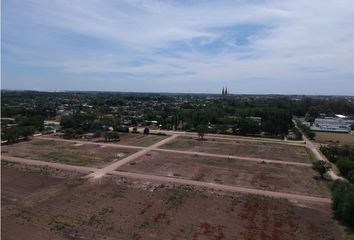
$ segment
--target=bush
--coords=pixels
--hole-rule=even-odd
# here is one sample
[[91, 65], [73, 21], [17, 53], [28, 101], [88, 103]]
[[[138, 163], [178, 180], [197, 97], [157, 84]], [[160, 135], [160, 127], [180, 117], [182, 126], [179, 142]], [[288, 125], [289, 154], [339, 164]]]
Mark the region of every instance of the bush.
[[346, 157], [343, 157], [339, 159], [336, 164], [341, 173], [344, 177], [347, 177], [348, 173], [353, 170], [354, 170], [354, 161], [353, 161]]
[[354, 183], [354, 170], [352, 170], [348, 173], [347, 178], [349, 181], [349, 182]]
[[144, 134], [149, 134], [149, 128], [145, 128], [144, 130]]
[[323, 176], [329, 169], [330, 168], [326, 162], [322, 160], [319, 160], [314, 162], [312, 168], [318, 172], [321, 176], [322, 178]]
[[340, 180], [336, 180], [333, 184], [331, 189], [332, 191], [332, 201], [333, 199], [332, 205], [335, 215], [336, 218], [351, 227], [354, 227], [354, 186], [351, 184]]

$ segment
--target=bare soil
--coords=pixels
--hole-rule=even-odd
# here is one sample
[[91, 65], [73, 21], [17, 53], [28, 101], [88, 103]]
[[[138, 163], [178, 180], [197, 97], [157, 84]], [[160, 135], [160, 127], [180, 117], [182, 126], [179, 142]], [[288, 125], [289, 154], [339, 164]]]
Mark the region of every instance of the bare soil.
[[239, 156], [261, 158], [277, 160], [291, 161], [298, 162], [302, 162], [307, 163], [311, 161], [309, 153], [305, 147], [280, 144], [273, 143], [253, 142], [235, 140], [213, 139], [204, 140], [202, 141], [192, 137], [178, 137], [178, 138], [162, 146], [162, 148], [179, 150], [194, 151], [204, 152], [209, 153], [230, 155]]
[[137, 159], [129, 164], [121, 166], [118, 170], [123, 171], [180, 178], [208, 182], [267, 190], [315, 196], [329, 196], [328, 183], [324, 180], [316, 180], [312, 177], [319, 175], [309, 167], [296, 166], [268, 163], [261, 163], [246, 161], [224, 158], [216, 158], [204, 156], [184, 155], [162, 152], [152, 151], [144, 156]]
[[[123, 178], [112, 177], [104, 179], [99, 183], [81, 182], [77, 184], [68, 185], [46, 199], [38, 201], [32, 200], [32, 205], [22, 205], [17, 207], [12, 214], [2, 214], [2, 239], [12, 239], [16, 240], [29, 239], [139, 239], [194, 239], [198, 240], [207, 239], [219, 240], [228, 239], [248, 239], [252, 240], [275, 239], [342, 239], [342, 227], [332, 219], [332, 214], [328, 205], [313, 205], [309, 204], [297, 205], [285, 200], [275, 199], [251, 195], [243, 195], [210, 191], [186, 186], [177, 186], [135, 181], [131, 182]], [[7, 186], [22, 192], [15, 181], [9, 181]], [[25, 182], [30, 176], [24, 174], [20, 179]], [[5, 198], [9, 192], [4, 192]]]
[[168, 137], [169, 136], [160, 135], [146, 134], [148, 135], [136, 133], [129, 133], [127, 134], [122, 134], [121, 137], [120, 141], [118, 142], [119, 144], [130, 145], [134, 146], [147, 147], [156, 143]]
[[22, 142], [10, 145], [2, 146], [2, 154], [16, 157], [29, 158], [29, 159], [63, 163], [68, 164], [82, 166], [103, 167], [112, 163], [112, 161], [117, 161], [136, 152], [134, 149], [109, 147], [81, 144], [74, 144], [66, 142], [62, 142], [51, 140], [45, 140], [33, 139], [30, 141]]

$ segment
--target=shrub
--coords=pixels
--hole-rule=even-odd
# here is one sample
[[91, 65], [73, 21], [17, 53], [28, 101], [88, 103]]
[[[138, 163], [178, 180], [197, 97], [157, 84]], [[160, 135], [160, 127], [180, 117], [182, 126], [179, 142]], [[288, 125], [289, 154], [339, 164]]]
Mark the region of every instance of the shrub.
[[353, 170], [354, 170], [354, 161], [353, 161], [346, 157], [343, 157], [339, 159], [336, 164], [341, 173], [344, 177], [347, 177], [348, 173]]
[[349, 182], [354, 183], [354, 170], [352, 170], [348, 173], [347, 178], [349, 181]]
[[331, 189], [332, 191], [332, 201], [333, 199], [332, 205], [335, 215], [336, 218], [351, 227], [354, 227], [354, 186], [351, 184], [340, 180], [336, 180], [333, 184]]
[[328, 165], [325, 161], [321, 160], [319, 160], [314, 162], [312, 168], [318, 172], [321, 176], [322, 178], [324, 174], [329, 170], [329, 166]]
[[144, 134], [149, 134], [149, 128], [145, 128], [144, 130]]

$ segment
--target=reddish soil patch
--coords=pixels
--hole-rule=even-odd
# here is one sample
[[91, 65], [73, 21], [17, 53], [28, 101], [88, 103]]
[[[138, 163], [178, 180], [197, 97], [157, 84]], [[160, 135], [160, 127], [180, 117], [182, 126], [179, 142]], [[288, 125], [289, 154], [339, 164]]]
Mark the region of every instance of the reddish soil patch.
[[309, 155], [305, 147], [285, 145], [283, 144], [270, 143], [229, 140], [218, 139], [201, 141], [194, 138], [188, 137], [178, 137], [178, 138], [164, 145], [162, 148], [171, 149], [193, 151], [238, 156], [261, 158], [279, 160], [299, 162], [305, 162], [305, 163], [310, 161]]
[[103, 166], [111, 164], [114, 159], [121, 159], [137, 151], [131, 149], [108, 147], [104, 147], [92, 145], [78, 144], [48, 140], [33, 139], [33, 140], [10, 145], [2, 146], [2, 153], [10, 156], [19, 157], [52, 162], [57, 162], [67, 164], [83, 166], [103, 167]]
[[316, 196], [330, 196], [329, 190], [325, 183], [312, 178], [318, 174], [309, 167], [282, 165], [281, 164], [261, 163], [224, 158], [217, 158], [202, 156], [185, 155], [162, 152], [152, 151], [149, 156], [146, 155], [136, 160], [131, 164], [123, 165], [119, 170], [139, 173], [143, 173], [162, 176], [175, 177], [192, 180], [209, 182], [267, 190]]
[[154, 144], [168, 137], [168, 136], [161, 135], [147, 134], [149, 135], [141, 134], [136, 134], [131, 133], [127, 134], [122, 134], [121, 137], [120, 141], [118, 143], [120, 144], [137, 146], [146, 147]]
[[[26, 207], [18, 206], [16, 210], [19, 214], [2, 216], [2, 239], [35, 239], [39, 240], [50, 239], [192, 239], [200, 240], [207, 239], [250, 239], [254, 240], [265, 239], [294, 239], [340, 239], [340, 228], [332, 218], [329, 205], [312, 205], [296, 206], [285, 200], [274, 199], [257, 196], [213, 192], [191, 187], [144, 183], [138, 181], [132, 182], [125, 179], [112, 177], [99, 183], [86, 182], [76, 185], [64, 188], [51, 197]], [[155, 203], [142, 215], [138, 214], [152, 202]], [[292, 224], [288, 223], [289, 214], [292, 218]]]

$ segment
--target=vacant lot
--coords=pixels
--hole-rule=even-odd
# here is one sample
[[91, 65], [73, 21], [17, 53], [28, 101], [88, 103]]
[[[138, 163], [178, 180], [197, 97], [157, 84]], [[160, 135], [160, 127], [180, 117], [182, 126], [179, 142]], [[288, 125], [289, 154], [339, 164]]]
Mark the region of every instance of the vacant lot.
[[316, 135], [315, 140], [320, 143], [326, 143], [337, 142], [337, 141], [342, 144], [345, 144], [354, 145], [354, 135], [348, 134], [339, 133], [321, 132], [316, 132]]
[[17, 168], [5, 166], [3, 164], [1, 171], [1, 197], [2, 207], [7, 206], [16, 205], [20, 203], [26, 199], [48, 189], [53, 186], [59, 185], [65, 181], [63, 178], [59, 178], [46, 175], [42, 175], [37, 172], [33, 172], [25, 170], [21, 170]]
[[247, 161], [200, 156], [184, 155], [160, 152], [153, 151], [131, 163], [120, 167], [119, 170], [140, 173], [145, 173], [155, 175], [175, 177], [217, 183], [275, 191], [304, 194], [315, 196], [329, 196], [329, 191], [324, 182], [315, 180], [312, 178], [318, 174], [309, 167], [295, 166], [290, 166], [278, 164], [265, 164]]
[[306, 148], [299, 146], [292, 146], [280, 144], [264, 143], [230, 140], [226, 140], [214, 139], [214, 141], [209, 139], [207, 140], [201, 141], [191, 137], [180, 137], [175, 140], [168, 143], [161, 148], [163, 148], [180, 150], [195, 151], [219, 154], [231, 155], [238, 156], [251, 157], [298, 162], [309, 162], [310, 160], [309, 155]]
[[74, 165], [85, 166], [102, 167], [115, 161], [125, 157], [135, 152], [135, 150], [112, 147], [106, 147], [81, 144], [76, 144], [51, 140], [43, 140], [33, 139], [33, 140], [10, 145], [2, 146], [2, 154], [17, 157], [27, 158], [31, 159], [62, 163]]
[[120, 144], [137, 146], [146, 147], [156, 143], [166, 138], [167, 138], [167, 136], [159, 135], [147, 134], [149, 135], [141, 134], [127, 133], [129, 134], [121, 134], [121, 138], [119, 142], [118, 143]]
[[[215, 193], [186, 186], [179, 186], [134, 182], [118, 178], [114, 178], [105, 180], [99, 184], [84, 182], [74, 185], [69, 185], [44, 200], [36, 201], [32, 200], [33, 205], [19, 206], [14, 210], [13, 214], [2, 214], [2, 238], [18, 240], [27, 239], [136, 239], [213, 239], [217, 240], [230, 239], [324, 239], [341, 239], [342, 229], [333, 219], [328, 205], [308, 205], [307, 203], [297, 206], [285, 200], [267, 198], [259, 196]], [[11, 181], [8, 185], [15, 184], [9, 187], [16, 189], [16, 182]], [[25, 175], [21, 180], [26, 181]]]

